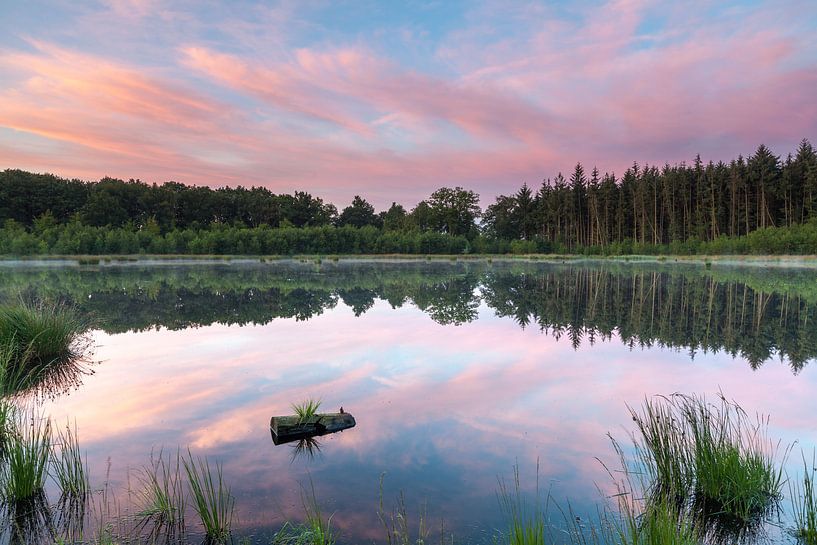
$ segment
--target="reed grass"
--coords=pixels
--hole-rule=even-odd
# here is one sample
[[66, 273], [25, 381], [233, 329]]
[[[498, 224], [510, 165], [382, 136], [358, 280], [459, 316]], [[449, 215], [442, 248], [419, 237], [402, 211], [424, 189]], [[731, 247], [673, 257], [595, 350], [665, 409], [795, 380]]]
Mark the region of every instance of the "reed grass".
[[66, 306], [58, 304], [21, 302], [16, 305], [8, 305], [0, 306], [0, 345], [13, 348], [18, 364], [39, 366], [82, 357], [84, 346], [82, 342], [83, 335], [87, 328], [87, 323], [82, 320]]
[[790, 481], [789, 485], [792, 516], [794, 524], [793, 534], [800, 542], [806, 545], [817, 545], [817, 489], [815, 485], [815, 472], [817, 472], [817, 459], [813, 453], [810, 465], [803, 456], [803, 473], [801, 481]]
[[164, 452], [160, 451], [157, 456], [151, 453], [150, 464], [142, 468], [139, 477], [142, 487], [141, 493], [142, 509], [136, 514], [141, 520], [142, 527], [152, 524], [152, 534], [157, 535], [166, 530], [170, 534], [183, 533], [184, 527], [184, 517], [186, 505], [186, 496], [181, 475], [182, 462], [180, 452], [176, 453], [175, 459], [169, 454], [165, 460]]
[[11, 441], [16, 434], [15, 427], [15, 423], [17, 416], [17, 407], [12, 403], [0, 397], [0, 460], [4, 457], [7, 449]]
[[669, 397], [659, 397], [654, 400], [646, 400], [640, 412], [630, 410], [638, 430], [633, 437], [636, 457], [649, 477], [647, 491], [654, 501], [668, 501], [679, 507], [691, 507], [705, 518], [724, 517], [739, 525], [748, 524], [765, 514], [780, 499], [783, 480], [782, 466], [776, 462], [777, 449], [766, 437], [768, 420], [759, 417], [754, 423], [740, 406], [719, 394], [719, 404], [708, 403], [704, 398], [675, 394]]
[[633, 508], [632, 502], [628, 500], [621, 502], [620, 518], [614, 518], [615, 522], [613, 527], [615, 540], [606, 541], [623, 545], [699, 545], [703, 540], [702, 531], [696, 526], [694, 521], [683, 514], [667, 497], [656, 502], [647, 504], [645, 511], [641, 512]]
[[3, 499], [8, 503], [15, 504], [36, 498], [43, 495], [51, 453], [51, 425], [49, 420], [33, 414], [24, 418], [20, 417], [15, 419], [15, 433], [11, 435], [5, 453], [2, 482], [3, 490]]
[[57, 304], [20, 302], [16, 305], [0, 305], [0, 395], [9, 396], [37, 387], [47, 381], [54, 384], [46, 385], [46, 389], [66, 388], [77, 384], [79, 373], [83, 370], [82, 364], [90, 346], [90, 341], [86, 333], [89, 325], [64, 305]]
[[335, 536], [331, 526], [332, 515], [325, 517], [323, 514], [315, 492], [314, 484], [310, 476], [309, 485], [309, 490], [301, 485], [301, 501], [305, 514], [305, 520], [302, 530], [302, 537], [307, 545], [333, 545], [335, 542]]
[[188, 479], [188, 483], [194, 509], [198, 515], [204, 528], [208, 543], [225, 543], [229, 538], [233, 521], [235, 500], [223, 478], [223, 469], [221, 464], [216, 464], [214, 472], [206, 458], [194, 458], [189, 450], [188, 457], [181, 459]]
[[[640, 412], [628, 406], [629, 411], [637, 428], [637, 434], [633, 437], [637, 462], [652, 484], [652, 492], [657, 496], [672, 498], [679, 503], [683, 503], [694, 479], [694, 467], [689, 447], [685, 420], [677, 415], [674, 404], [667, 398], [658, 396], [655, 400], [645, 399]], [[622, 464], [627, 463], [622, 458]], [[617, 451], [621, 454], [616, 444]]]
[[511, 545], [546, 545], [553, 542], [547, 520], [547, 511], [551, 500], [549, 493], [543, 502], [539, 482], [539, 465], [537, 460], [535, 492], [532, 505], [526, 498], [521, 489], [519, 471], [519, 466], [514, 466], [512, 487], [509, 487], [505, 480], [499, 478], [497, 494], [501, 508], [508, 521], [507, 531], [502, 542]]
[[389, 512], [385, 511], [383, 497], [385, 473], [380, 476], [380, 488], [378, 512], [378, 518], [385, 531], [388, 545], [419, 545], [425, 542], [429, 535], [427, 520], [427, 510], [425, 505], [421, 505], [417, 518], [416, 530], [412, 529], [411, 517], [407, 508], [403, 491], [399, 493], [396, 506]]
[[692, 396], [680, 396], [677, 403], [688, 423], [687, 429], [691, 443], [695, 474], [694, 483], [695, 504], [706, 514], [724, 515], [735, 518], [738, 523], [746, 523], [763, 514], [781, 497], [781, 489], [784, 480], [782, 466], [775, 463], [775, 450], [766, 438], [765, 431], [769, 421], [760, 418], [753, 424], [741, 407], [735, 403], [728, 401], [721, 393], [719, 405], [709, 404], [703, 399]]
[[87, 464], [82, 455], [77, 435], [76, 424], [73, 428], [67, 424], [64, 430], [58, 431], [56, 445], [60, 448], [54, 450], [51, 460], [52, 477], [60, 489], [63, 498], [74, 498], [83, 502], [90, 490]]

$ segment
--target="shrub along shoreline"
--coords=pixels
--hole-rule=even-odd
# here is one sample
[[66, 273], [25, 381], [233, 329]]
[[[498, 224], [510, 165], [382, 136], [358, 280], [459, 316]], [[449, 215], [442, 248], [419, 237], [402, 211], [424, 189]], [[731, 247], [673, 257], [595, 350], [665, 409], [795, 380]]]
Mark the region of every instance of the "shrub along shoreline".
[[17, 256], [70, 255], [281, 255], [322, 254], [379, 255], [391, 254], [412, 255], [534, 254], [586, 256], [671, 255], [817, 255], [817, 219], [806, 223], [783, 227], [767, 227], [736, 238], [723, 236], [707, 241], [692, 238], [667, 244], [642, 244], [628, 239], [610, 244], [569, 248], [560, 242], [537, 237], [527, 240], [505, 240], [480, 234], [472, 236], [456, 235], [427, 230], [385, 230], [370, 226], [271, 227], [264, 225], [252, 228], [219, 224], [199, 229], [175, 229], [162, 232], [155, 226], [95, 227], [76, 222], [36, 226], [29, 229], [10, 220], [0, 230], [0, 255]]

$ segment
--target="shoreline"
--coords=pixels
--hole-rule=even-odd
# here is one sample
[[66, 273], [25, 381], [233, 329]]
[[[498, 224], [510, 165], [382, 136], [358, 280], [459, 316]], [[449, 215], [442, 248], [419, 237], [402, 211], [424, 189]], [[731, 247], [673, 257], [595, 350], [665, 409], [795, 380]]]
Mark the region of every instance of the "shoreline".
[[603, 263], [668, 265], [675, 264], [735, 266], [798, 268], [817, 268], [817, 255], [647, 255], [591, 256], [579, 254], [350, 254], [242, 255], [238, 254], [107, 254], [103, 255], [54, 255], [22, 256], [0, 255], [0, 266], [30, 265], [55, 266], [100, 266], [144, 265], [225, 264], [239, 264], [313, 261], [317, 264], [348, 262], [479, 262], [484, 261], [546, 263]]

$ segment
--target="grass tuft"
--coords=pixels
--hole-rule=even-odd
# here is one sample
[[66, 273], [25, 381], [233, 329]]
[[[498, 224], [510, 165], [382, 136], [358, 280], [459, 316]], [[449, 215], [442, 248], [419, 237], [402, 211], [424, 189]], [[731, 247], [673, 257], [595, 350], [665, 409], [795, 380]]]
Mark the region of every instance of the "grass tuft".
[[48, 382], [55, 383], [45, 387], [54, 389], [75, 384], [90, 342], [86, 332], [89, 325], [67, 307], [59, 304], [21, 302], [16, 305], [0, 305], [0, 395], [13, 395]]
[[150, 465], [143, 467], [138, 478], [142, 485], [142, 509], [136, 514], [140, 519], [140, 526], [152, 525], [152, 535], [159, 535], [166, 529], [169, 536], [183, 533], [186, 498], [181, 475], [182, 462], [180, 453], [177, 451], [175, 458], [168, 456], [166, 460], [164, 454], [160, 451], [156, 457], [151, 452]]
[[211, 468], [207, 458], [195, 458], [188, 450], [188, 457], [181, 460], [188, 478], [189, 487], [193, 502], [193, 506], [203, 525], [208, 542], [213, 543], [226, 543], [229, 539], [234, 513], [235, 500], [223, 479], [223, 470], [221, 465], [217, 464], [214, 472]]
[[290, 406], [298, 417], [300, 424], [316, 416], [321, 404], [321, 400], [317, 400], [310, 398], [299, 403], [294, 403]]
[[521, 490], [518, 466], [514, 466], [512, 489], [503, 479], [499, 479], [498, 490], [497, 494], [501, 508], [508, 520], [507, 533], [503, 542], [509, 545], [545, 545], [550, 541], [546, 514], [550, 496], [543, 502], [541, 498], [539, 483], [539, 466], [537, 460], [536, 481], [536, 486], [533, 504], [529, 504]]
[[64, 431], [58, 432], [55, 446], [59, 446], [58, 452], [55, 448], [51, 459], [52, 477], [59, 487], [63, 498], [72, 498], [82, 501], [86, 498], [90, 490], [87, 465], [81, 453], [77, 436], [76, 425], [72, 427], [67, 425]]
[[783, 471], [776, 461], [776, 450], [766, 437], [767, 420], [759, 417], [754, 423], [740, 406], [720, 395], [718, 404], [708, 403], [704, 398], [676, 394], [645, 401], [641, 412], [631, 410], [637, 429], [634, 439], [637, 460], [649, 477], [648, 492], [653, 501], [666, 501], [675, 506], [691, 508], [706, 519], [720, 518], [736, 527], [753, 523], [769, 511], [781, 497]]
[[3, 466], [2, 484], [3, 488], [3, 498], [7, 503], [15, 504], [34, 499], [43, 495], [51, 453], [51, 427], [50, 420], [42, 418], [33, 414], [29, 417], [19, 417], [15, 419], [15, 433], [11, 434], [5, 453], [5, 462]]
[[793, 533], [800, 542], [806, 545], [817, 545], [817, 490], [815, 486], [815, 472], [817, 472], [817, 459], [813, 453], [810, 466], [804, 456], [803, 460], [804, 470], [801, 482], [789, 481], [790, 495], [794, 525]]
[[397, 504], [389, 513], [384, 510], [383, 493], [385, 473], [380, 476], [380, 493], [378, 511], [378, 517], [385, 531], [388, 545], [421, 545], [427, 541], [430, 532], [427, 523], [427, 510], [425, 505], [421, 505], [417, 519], [416, 531], [412, 530], [411, 518], [408, 512], [403, 491], [401, 490], [397, 499]]

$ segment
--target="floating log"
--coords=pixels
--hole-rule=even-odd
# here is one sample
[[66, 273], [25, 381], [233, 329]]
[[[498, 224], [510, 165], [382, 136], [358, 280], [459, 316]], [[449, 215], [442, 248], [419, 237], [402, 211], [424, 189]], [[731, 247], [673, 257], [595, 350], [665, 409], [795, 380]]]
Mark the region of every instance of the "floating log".
[[276, 445], [302, 439], [330, 434], [356, 426], [355, 418], [350, 413], [329, 413], [320, 414], [302, 421], [298, 416], [293, 415], [279, 416], [272, 416], [270, 422], [270, 427], [273, 443]]

